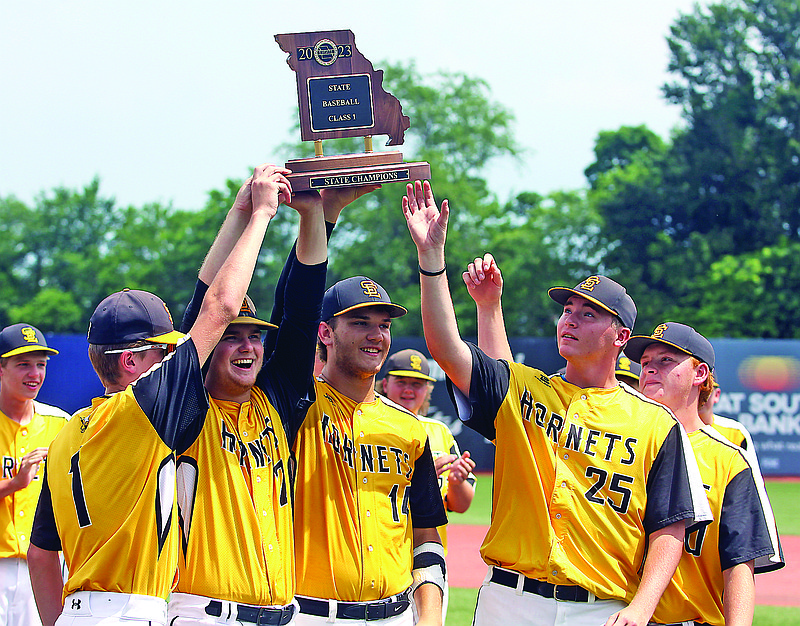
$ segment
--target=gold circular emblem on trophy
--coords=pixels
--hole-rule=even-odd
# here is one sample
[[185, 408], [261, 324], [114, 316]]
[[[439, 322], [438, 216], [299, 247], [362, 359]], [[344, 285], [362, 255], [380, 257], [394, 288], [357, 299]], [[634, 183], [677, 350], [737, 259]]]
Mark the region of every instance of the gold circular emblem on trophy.
[[335, 43], [328, 39], [322, 39], [315, 44], [314, 49], [314, 58], [320, 65], [329, 66], [333, 64], [338, 59], [338, 49]]

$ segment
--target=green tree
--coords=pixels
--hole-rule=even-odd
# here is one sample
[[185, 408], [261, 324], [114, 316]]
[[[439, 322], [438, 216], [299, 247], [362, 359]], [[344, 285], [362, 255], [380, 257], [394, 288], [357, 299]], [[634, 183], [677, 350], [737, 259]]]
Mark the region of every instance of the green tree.
[[800, 330], [793, 312], [800, 308], [800, 291], [796, 288], [800, 271], [800, 243], [783, 240], [756, 251], [739, 255], [726, 255], [713, 262], [707, 271], [692, 286], [689, 294], [681, 303], [675, 318], [685, 320], [709, 336], [780, 338], [800, 339]]
[[[609, 244], [602, 262], [622, 277], [640, 306], [639, 322], [648, 330], [659, 321], [690, 313], [682, 303], [693, 300], [696, 284], [714, 284], [706, 274], [719, 258], [750, 260], [767, 248], [787, 246], [800, 240], [800, 122], [797, 94], [800, 74], [800, 6], [787, 0], [729, 0], [693, 10], [677, 19], [668, 39], [671, 55], [669, 69], [676, 79], [664, 87], [665, 98], [681, 107], [685, 125], [673, 131], [670, 144], [661, 144], [641, 128], [637, 134], [626, 128], [598, 137], [595, 162], [585, 171], [591, 186], [587, 199], [603, 219], [603, 234]], [[747, 300], [736, 302], [739, 317], [746, 317]], [[741, 332], [735, 323], [724, 334]], [[778, 320], [771, 320], [772, 328], [782, 327]], [[750, 325], [767, 333], [765, 325]]]

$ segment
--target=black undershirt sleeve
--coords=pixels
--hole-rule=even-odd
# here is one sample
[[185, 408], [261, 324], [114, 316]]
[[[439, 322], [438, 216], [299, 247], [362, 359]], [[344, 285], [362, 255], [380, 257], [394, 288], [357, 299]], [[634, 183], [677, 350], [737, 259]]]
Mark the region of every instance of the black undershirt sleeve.
[[30, 539], [30, 543], [41, 549], [56, 552], [60, 551], [62, 548], [56, 525], [54, 518], [51, 495], [48, 482], [47, 466], [45, 464], [45, 469], [42, 488], [36, 511]]
[[427, 439], [423, 454], [416, 460], [410, 487], [410, 510], [413, 528], [435, 528], [447, 524], [447, 518], [444, 508], [429, 441]]

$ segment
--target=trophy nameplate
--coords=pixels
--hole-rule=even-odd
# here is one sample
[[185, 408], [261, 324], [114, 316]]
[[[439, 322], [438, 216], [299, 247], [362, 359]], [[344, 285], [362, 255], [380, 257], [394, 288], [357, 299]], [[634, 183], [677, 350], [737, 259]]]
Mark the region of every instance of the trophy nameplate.
[[[289, 54], [287, 62], [296, 75], [302, 141], [315, 141], [316, 157], [290, 160], [285, 165], [294, 172], [288, 176], [294, 191], [420, 180], [430, 178], [430, 165], [424, 162], [404, 163], [401, 151], [372, 152], [372, 135], [389, 135], [388, 145], [401, 145], [410, 120], [403, 114], [400, 101], [382, 88], [383, 71], [374, 69], [370, 61], [356, 49], [353, 32], [346, 30], [275, 35], [275, 39], [283, 51]], [[365, 153], [322, 156], [321, 140], [365, 136]]]

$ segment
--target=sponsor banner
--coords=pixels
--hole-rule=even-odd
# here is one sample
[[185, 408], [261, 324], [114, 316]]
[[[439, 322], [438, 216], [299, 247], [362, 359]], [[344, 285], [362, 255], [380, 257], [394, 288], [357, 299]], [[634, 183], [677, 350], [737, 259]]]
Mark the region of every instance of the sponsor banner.
[[713, 412], [735, 419], [746, 427], [752, 436], [763, 475], [800, 476], [800, 340], [773, 340], [717, 339], [711, 341], [716, 353], [716, 376], [721, 388], [721, 397]]

